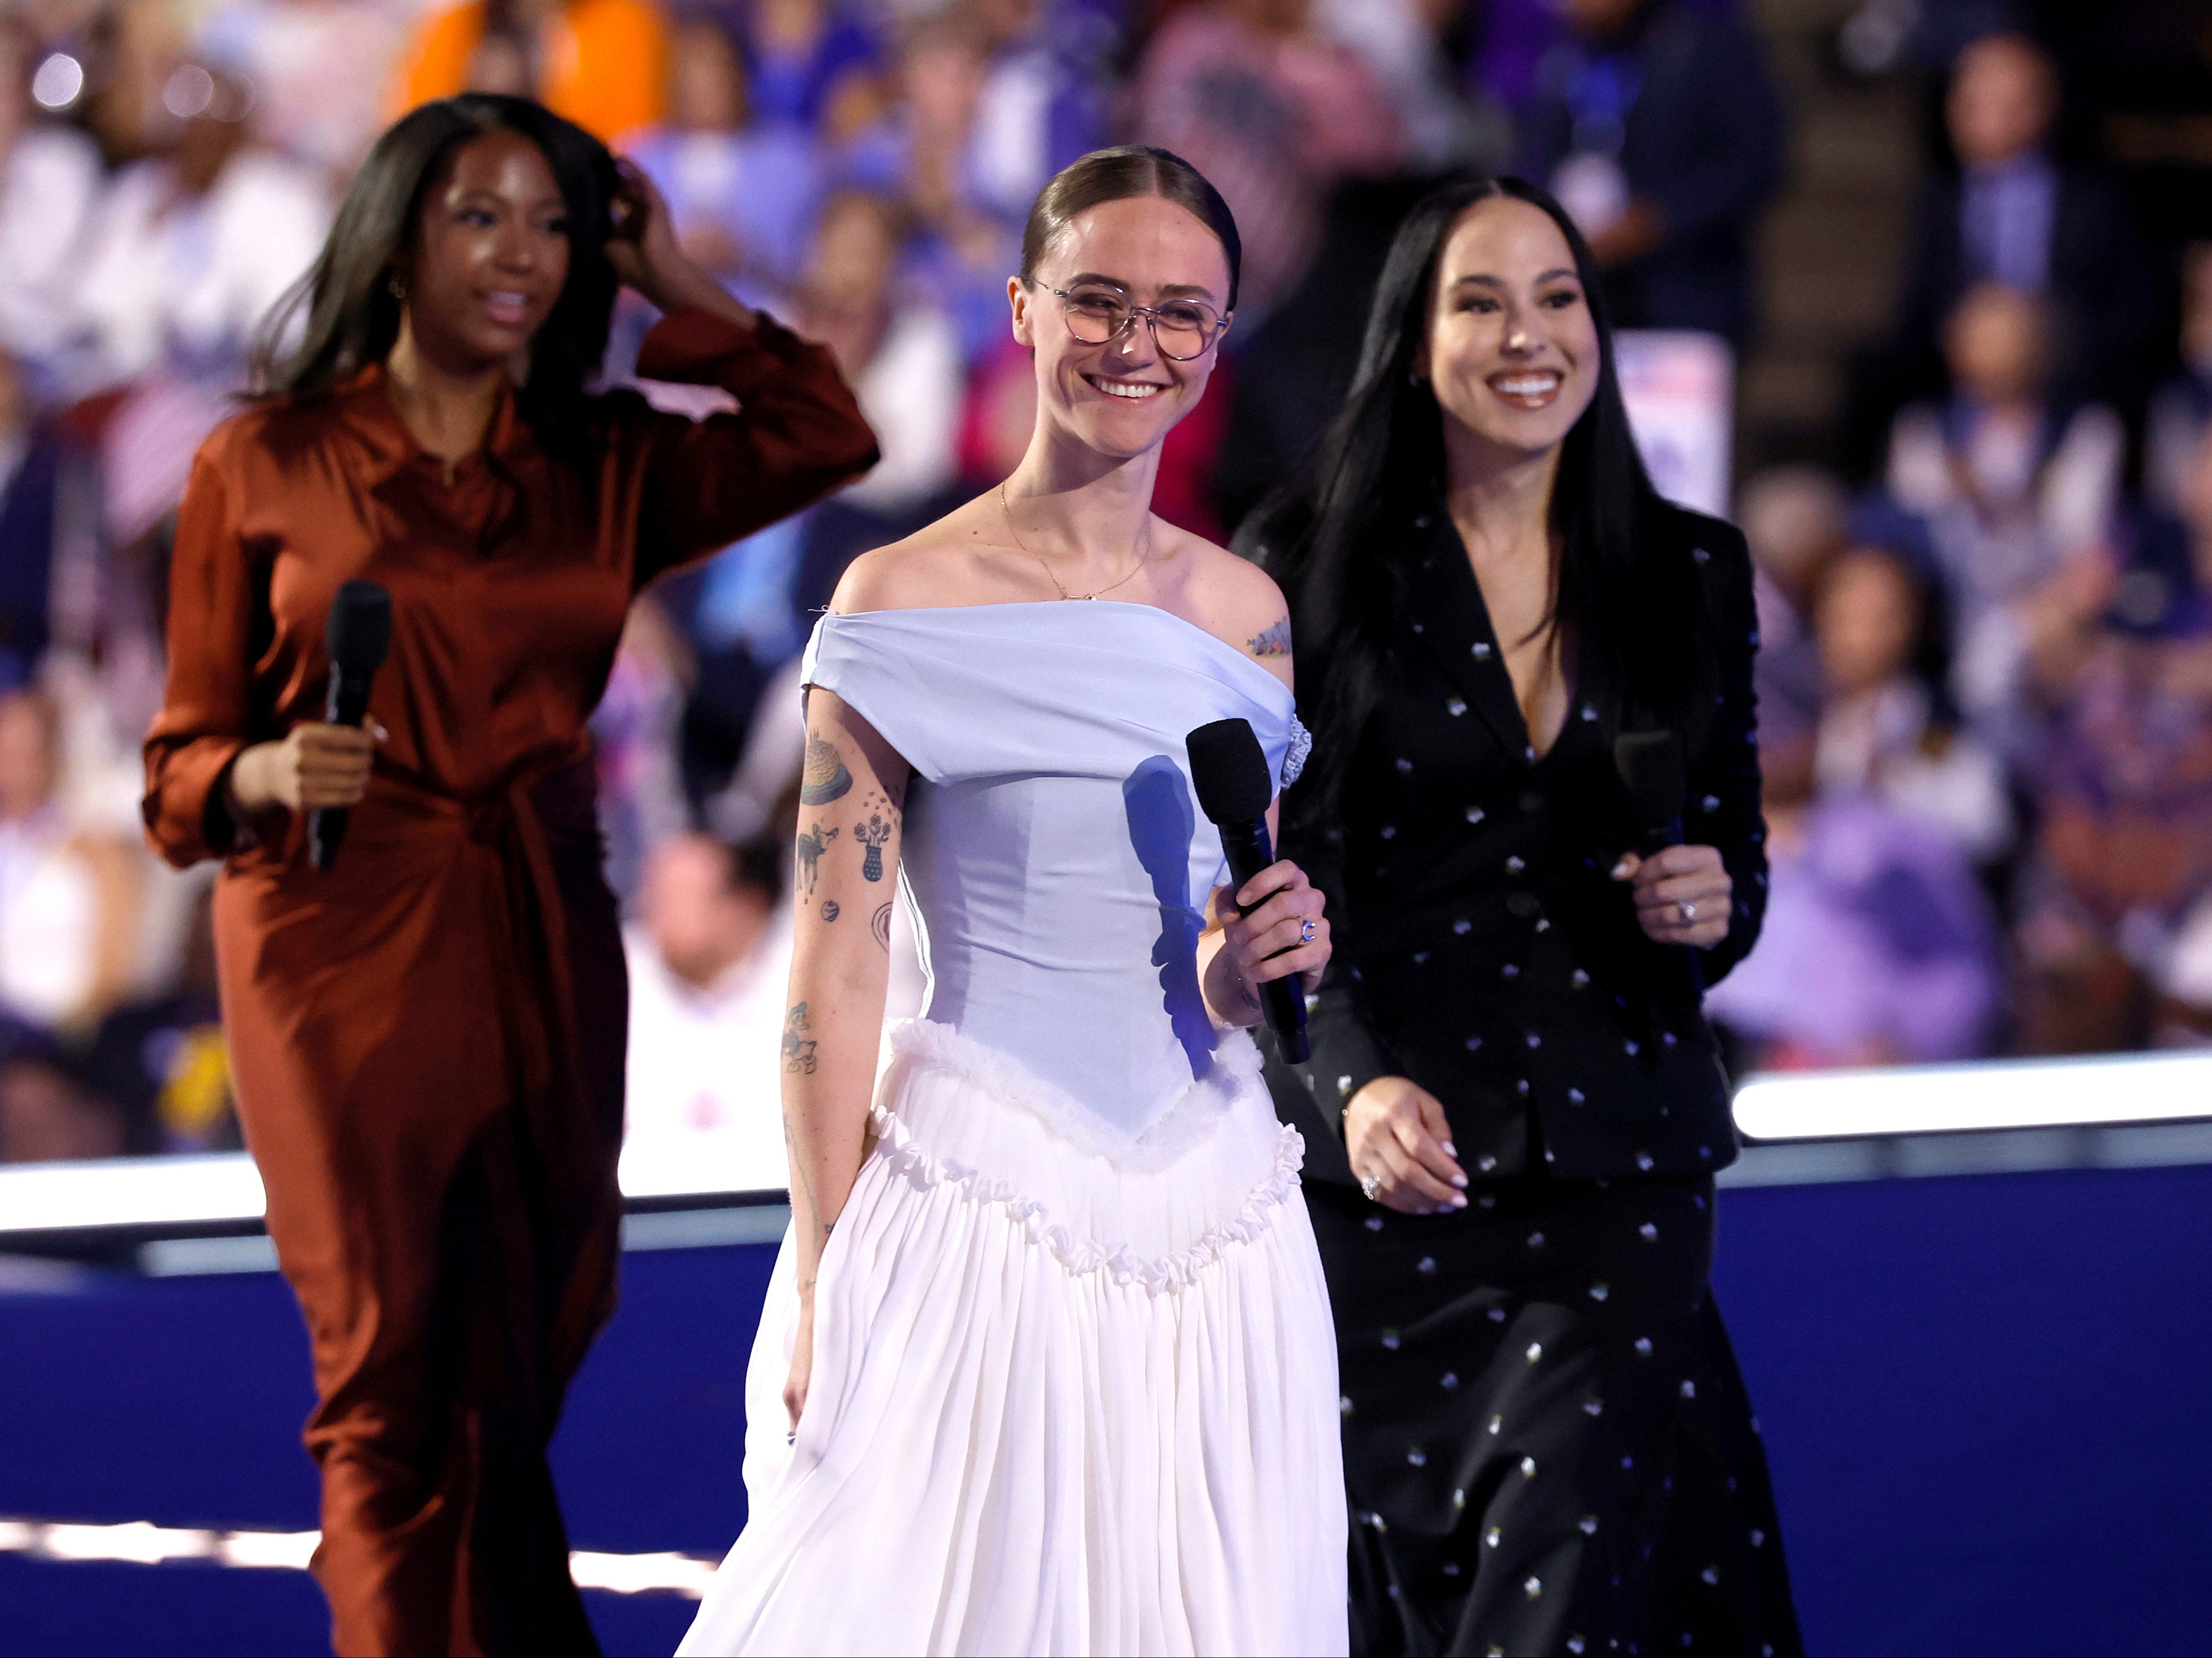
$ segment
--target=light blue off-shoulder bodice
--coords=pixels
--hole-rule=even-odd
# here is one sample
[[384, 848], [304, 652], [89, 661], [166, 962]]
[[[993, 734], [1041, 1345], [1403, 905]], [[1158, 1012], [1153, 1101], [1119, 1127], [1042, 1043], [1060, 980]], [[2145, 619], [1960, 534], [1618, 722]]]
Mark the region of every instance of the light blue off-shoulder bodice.
[[1279, 780], [1295, 774], [1306, 747], [1290, 692], [1258, 661], [1165, 610], [1130, 602], [1048, 602], [824, 615], [809, 644], [803, 678], [843, 698], [911, 765], [900, 876], [931, 984], [924, 1016], [1005, 1055], [1073, 1102], [1091, 1121], [1070, 1126], [1115, 1141], [1134, 1141], [1211, 1069], [1217, 1037], [1200, 995], [1195, 952], [1209, 892], [1226, 877], [1219, 835], [1196, 808], [1184, 744], [1190, 729], [1233, 715], [1249, 721]]

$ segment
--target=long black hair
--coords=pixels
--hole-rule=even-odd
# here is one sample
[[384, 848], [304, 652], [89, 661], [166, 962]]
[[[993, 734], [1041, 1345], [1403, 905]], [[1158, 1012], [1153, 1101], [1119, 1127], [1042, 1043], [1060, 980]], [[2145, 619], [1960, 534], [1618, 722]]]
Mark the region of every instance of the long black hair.
[[1237, 546], [1279, 577], [1294, 609], [1297, 680], [1315, 733], [1314, 763], [1293, 813], [1312, 825], [1334, 821], [1349, 762], [1376, 706], [1395, 617], [1406, 598], [1413, 516], [1441, 511], [1445, 460], [1442, 411], [1427, 381], [1415, 379], [1440, 258], [1450, 233], [1470, 207], [1498, 197], [1527, 202], [1553, 219], [1570, 246], [1601, 348], [1598, 381], [1591, 403], [1565, 439], [1549, 509], [1560, 550], [1551, 620], [1573, 629], [1579, 665], [1620, 675], [1630, 726], [1680, 728], [1696, 753], [1710, 724], [1713, 668], [1711, 629], [1686, 566], [1669, 559], [1671, 537], [1657, 533], [1673, 512], [1654, 489], [1629, 428], [1597, 265], [1584, 238], [1550, 194], [1516, 177], [1466, 177], [1443, 184], [1418, 203], [1400, 225], [1377, 285], [1352, 389], [1313, 460], [1240, 526]]
[[[604, 248], [620, 179], [612, 155], [598, 139], [530, 100], [490, 94], [467, 94], [422, 105], [383, 133], [356, 175], [319, 258], [261, 325], [252, 361], [252, 390], [261, 397], [317, 398], [388, 354], [398, 336], [402, 309], [394, 279], [415, 237], [424, 197], [445, 162], [460, 146], [495, 131], [513, 131], [532, 141], [544, 155], [563, 196], [571, 241], [567, 282], [532, 343], [528, 377], [518, 393], [519, 409], [544, 441], [559, 434], [602, 365], [618, 282]], [[296, 343], [285, 343], [303, 308], [306, 319]]]

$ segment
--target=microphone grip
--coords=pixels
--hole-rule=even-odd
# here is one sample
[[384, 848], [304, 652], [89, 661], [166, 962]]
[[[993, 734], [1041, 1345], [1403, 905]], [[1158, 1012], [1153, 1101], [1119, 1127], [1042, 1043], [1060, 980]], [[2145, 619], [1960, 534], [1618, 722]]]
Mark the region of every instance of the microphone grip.
[[[1678, 816], [1662, 824], [1654, 825], [1646, 832], [1644, 850], [1646, 854], [1685, 843], [1684, 821]], [[1683, 951], [1694, 993], [1701, 1003], [1706, 989], [1699, 947], [1693, 944], [1685, 944], [1680, 947]]]
[[[1310, 1059], [1305, 998], [1297, 975], [1262, 982], [1256, 989], [1265, 1021], [1276, 1037], [1283, 1057], [1288, 1063], [1303, 1064]], [[1231, 868], [1232, 893], [1274, 862], [1265, 819], [1253, 819], [1243, 823], [1225, 823], [1219, 826], [1224, 851]]]
[[[360, 726], [366, 718], [373, 674], [349, 674], [333, 665], [327, 683], [325, 714], [327, 725]], [[319, 871], [331, 868], [347, 831], [349, 812], [346, 808], [320, 808], [310, 813], [308, 834], [311, 865]]]

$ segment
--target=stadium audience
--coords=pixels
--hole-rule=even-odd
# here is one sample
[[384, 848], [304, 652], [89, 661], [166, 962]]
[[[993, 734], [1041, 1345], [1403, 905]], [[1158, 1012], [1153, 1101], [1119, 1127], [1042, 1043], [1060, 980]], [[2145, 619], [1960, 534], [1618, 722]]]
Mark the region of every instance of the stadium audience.
[[1879, 467], [1890, 421], [1901, 406], [1941, 396], [1947, 385], [1949, 324], [1972, 289], [1993, 282], [2040, 298], [2046, 308], [2050, 378], [2061, 403], [2108, 402], [2134, 411], [2145, 391], [2158, 313], [2157, 282], [2127, 202], [2103, 170], [2062, 157], [2055, 142], [2064, 93], [2058, 66], [2039, 44], [2008, 27], [1991, 28], [2010, 7], [1955, 7], [1947, 34], [1958, 39], [1960, 18], [1978, 14], [1978, 27], [1966, 31], [1950, 64], [1942, 110], [1947, 164], [1932, 170], [1919, 189], [1907, 236], [1903, 277], [1888, 337], [1854, 353], [1843, 441], [1846, 467], [1856, 477]]
[[2039, 778], [2043, 819], [2024, 902], [2021, 938], [2029, 975], [2027, 1041], [2034, 1052], [2092, 1051], [2212, 1035], [2212, 433], [2201, 439], [2185, 476], [2185, 522], [2147, 517], [2138, 522], [2125, 562], [2091, 562], [2043, 594], [2032, 619], [2030, 691], [2049, 722]]
[[665, 16], [652, 0], [464, 0], [424, 15], [402, 52], [399, 70], [386, 113], [393, 116], [425, 101], [469, 89], [533, 95], [562, 115], [609, 143], [661, 119], [669, 62], [669, 43]]
[[70, 331], [76, 258], [83, 230], [101, 189], [101, 161], [97, 147], [81, 131], [35, 119], [26, 36], [12, 22], [0, 20], [0, 349], [34, 365], [50, 363], [58, 355]]
[[1998, 934], [1985, 893], [1953, 834], [1869, 793], [1820, 787], [1814, 732], [1771, 711], [1762, 718], [1760, 741], [1771, 861], [1769, 903], [1758, 948], [1708, 995], [1708, 1011], [1737, 1041], [1739, 1068], [1792, 1069], [1966, 1059], [1984, 1051], [1995, 1023], [2001, 986]]
[[235, 1114], [228, 1051], [221, 1022], [210, 893], [204, 884], [198, 890], [175, 984], [128, 1001], [102, 1020], [81, 1071], [85, 1087], [120, 1112], [132, 1145], [167, 1152], [238, 1150], [243, 1142]]
[[18, 1039], [0, 1059], [0, 1163], [27, 1163], [100, 1158], [150, 1148], [132, 1146], [123, 1112], [111, 1102], [87, 1088], [52, 1044]]
[[1549, 185], [1585, 234], [1602, 268], [1616, 326], [1693, 330], [1718, 334], [1741, 348], [1747, 342], [1753, 313], [1752, 232], [1783, 178], [1786, 137], [1780, 98], [1763, 46], [1747, 23], [1721, 9], [1665, 0], [1564, 0], [1569, 36], [1539, 61], [1534, 94], [1520, 114], [1522, 172]]
[[1959, 632], [1953, 683], [1961, 709], [1985, 738], [2012, 756], [2023, 756], [2027, 738], [2019, 720], [2022, 631], [2019, 606], [2067, 565], [2100, 545], [2112, 526], [2125, 456], [2125, 432], [2118, 416], [2102, 405], [2065, 407], [2050, 390], [2046, 307], [2036, 295], [1990, 281], [1969, 289], [1946, 325], [1945, 343], [1954, 392], [1945, 403], [1915, 405], [1899, 416], [1892, 439], [1887, 488], [1896, 504], [1926, 519], [1935, 557], [1955, 609]]
[[732, 39], [717, 21], [704, 17], [681, 24], [674, 33], [665, 122], [628, 138], [624, 146], [657, 185], [671, 209], [685, 252], [750, 304], [779, 305], [797, 279], [822, 191], [821, 154], [807, 135], [790, 123], [755, 119], [743, 61]]
[[222, 67], [254, 88], [254, 114], [262, 137], [276, 149], [317, 170], [333, 194], [339, 194], [384, 124], [384, 91], [400, 40], [401, 14], [376, 0], [222, 0], [205, 15], [198, 36], [204, 60]]
[[1820, 669], [1811, 616], [1814, 590], [1826, 565], [1845, 546], [1849, 514], [1848, 495], [1833, 475], [1815, 465], [1798, 465], [1772, 468], [1750, 479], [1739, 497], [1736, 519], [1746, 535], [1754, 563], [1754, 592], [1761, 641], [1754, 672], [1761, 708], [1784, 708], [1802, 721], [1812, 720], [1820, 701]]
[[1172, 13], [1153, 37], [1134, 75], [1135, 135], [1182, 155], [1215, 184], [1232, 210], [1243, 242], [1238, 325], [1249, 331], [1291, 292], [1320, 248], [1329, 191], [1343, 178], [1393, 172], [1405, 157], [1405, 132], [1398, 113], [1362, 58], [1316, 28], [1310, 0], [1199, 0]]
[[2168, 513], [2182, 513], [2188, 489], [2187, 477], [2201, 435], [2212, 420], [2212, 241], [2197, 241], [2185, 250], [2181, 264], [2181, 320], [2179, 368], [2159, 389], [2148, 409], [2144, 468], [2144, 491], [2153, 503]]
[[1898, 331], [1901, 344], [1931, 371], [1950, 319], [1971, 289], [1991, 282], [2045, 298], [2054, 347], [2053, 377], [2061, 396], [2075, 400], [2124, 400], [2135, 393], [2156, 307], [2132, 219], [2112, 182], [2094, 169], [2064, 164], [2052, 154], [2051, 139], [2060, 106], [2059, 70], [2042, 47], [2019, 33], [1995, 33], [1967, 44], [1954, 65], [1945, 106], [1946, 129], [1958, 171], [1936, 174], [1924, 187], [1916, 210]]
[[685, 833], [661, 841], [647, 857], [637, 920], [625, 931], [630, 988], [627, 1137], [632, 1141], [681, 1141], [709, 1135], [720, 1142], [718, 1153], [769, 1172], [763, 1183], [773, 1184], [784, 1160], [780, 1101], [759, 1079], [776, 1073], [791, 950], [791, 921], [782, 900], [788, 848], [781, 836], [736, 849], [703, 835]]
[[132, 847], [72, 825], [61, 805], [61, 716], [50, 698], [35, 689], [19, 689], [0, 697], [0, 1015], [44, 1031], [84, 1035], [128, 993], [138, 956], [138, 864]]
[[185, 380], [208, 380], [218, 397], [234, 386], [256, 326], [312, 264], [327, 232], [331, 208], [319, 180], [302, 166], [255, 143], [252, 89], [230, 75], [186, 64], [175, 73], [182, 126], [172, 152], [132, 162], [116, 173], [93, 215], [71, 281], [85, 360], [78, 370], [80, 390], [105, 389], [163, 368]]
[[[348, 173], [381, 123], [415, 100], [470, 87], [531, 92], [618, 144], [659, 184], [687, 246], [738, 294], [833, 346], [883, 441], [883, 465], [836, 500], [666, 580], [636, 607], [594, 725], [611, 877], [628, 915], [638, 994], [631, 1131], [647, 1140], [738, 1121], [775, 1164], [774, 1114], [731, 1090], [752, 992], [776, 979], [775, 840], [799, 759], [798, 652], [848, 560], [1006, 476], [1028, 436], [1033, 384], [1003, 299], [1030, 197], [1058, 166], [1100, 142], [1161, 142], [1194, 161], [1229, 196], [1246, 238], [1243, 295], [1206, 400], [1165, 446], [1155, 499], [1164, 517], [1217, 539], [1303, 455], [1351, 371], [1364, 295], [1397, 218], [1438, 170], [1509, 157], [1563, 192], [1597, 246], [1619, 321], [1753, 339], [1758, 227], [1789, 148], [1772, 69], [1741, 0], [46, 0], [0, 31], [0, 1158], [234, 1145], [199, 885], [153, 870], [135, 847], [136, 744], [160, 684], [168, 528], [194, 446], [230, 405], [250, 335], [313, 256]], [[1832, 450], [1865, 497], [1820, 465], [1778, 466], [1747, 482], [1738, 508], [1758, 562], [1761, 701], [1776, 859], [1766, 941], [1715, 997], [1753, 1062], [1799, 1066], [2212, 1040], [2212, 243], [2157, 268], [2088, 141], [2062, 146], [2057, 70], [2039, 47], [1984, 24], [1961, 30], [1939, 111], [1949, 158], [1922, 191], [1864, 440]], [[2163, 297], [2178, 298], [2179, 353], [2146, 410]], [[649, 314], [632, 305], [620, 317], [608, 374], [622, 380]], [[896, 1005], [920, 1005], [919, 961], [896, 929]], [[2142, 424], [2141, 503], [2130, 500], [2126, 420]]]
[[796, 311], [804, 332], [830, 345], [878, 438], [883, 458], [872, 471], [842, 492], [841, 501], [885, 519], [884, 542], [920, 526], [927, 507], [955, 478], [964, 376], [959, 336], [951, 319], [924, 293], [908, 289], [898, 280], [903, 235], [898, 204], [873, 192], [847, 189], [833, 195], [823, 206]]
[[821, 134], [834, 145], [850, 137], [873, 121], [882, 98], [878, 82], [884, 69], [884, 46], [873, 30], [849, 9], [826, 0], [759, 0], [740, 10], [747, 61], [753, 81], [755, 106], [763, 122], [802, 132]]
[[18, 361], [0, 346], [0, 693], [26, 684], [42, 658], [48, 641], [56, 517], [62, 467], [59, 439], [49, 424], [36, 418]]
[[1998, 757], [1943, 716], [1940, 679], [1926, 671], [1940, 659], [1929, 572], [1911, 553], [1863, 533], [1822, 571], [1814, 598], [1814, 629], [1824, 693], [1815, 742], [1814, 772], [1820, 797], [1863, 796], [1948, 832], [1959, 850], [1977, 864], [1992, 864], [2011, 848], [2012, 828], [2003, 769]]

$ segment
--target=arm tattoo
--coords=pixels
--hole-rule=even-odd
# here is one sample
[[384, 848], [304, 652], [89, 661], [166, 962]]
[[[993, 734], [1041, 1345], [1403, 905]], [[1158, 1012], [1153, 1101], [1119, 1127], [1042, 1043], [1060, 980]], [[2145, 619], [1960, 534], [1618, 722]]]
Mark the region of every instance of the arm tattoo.
[[822, 919], [825, 923], [833, 923], [838, 919], [842, 912], [840, 904], [833, 900], [824, 900], [821, 906], [820, 912]]
[[1285, 657], [1292, 654], [1290, 623], [1288, 616], [1284, 616], [1249, 641], [1249, 647], [1254, 655], [1260, 658]]
[[793, 1074], [813, 1074], [817, 1067], [817, 1041], [806, 1039], [804, 1034], [811, 1029], [807, 1003], [802, 1001], [793, 1005], [788, 1013], [781, 1042], [786, 1072]]
[[875, 910], [871, 921], [871, 931], [875, 940], [888, 954], [892, 917], [892, 905], [887, 902]]
[[802, 805], [825, 805], [843, 797], [854, 787], [854, 779], [834, 744], [810, 733], [806, 744], [800, 796]]
[[802, 896], [811, 897], [817, 880], [819, 859], [824, 847], [836, 838], [839, 831], [834, 825], [825, 829], [817, 823], [799, 835], [796, 841]]
[[872, 814], [868, 819], [853, 825], [853, 832], [856, 841], [866, 847], [862, 872], [866, 881], [879, 882], [884, 876], [882, 849], [894, 832], [893, 826], [886, 823], [879, 814]]

